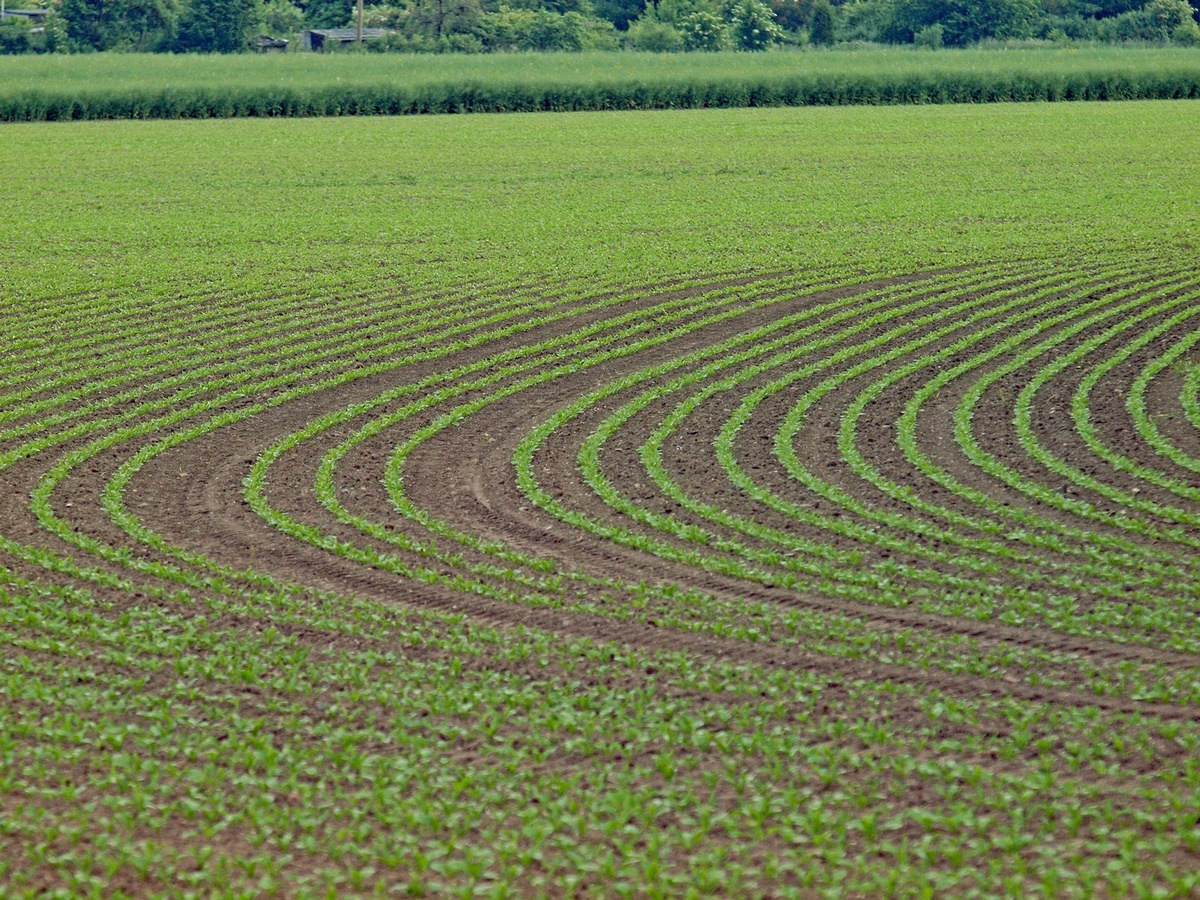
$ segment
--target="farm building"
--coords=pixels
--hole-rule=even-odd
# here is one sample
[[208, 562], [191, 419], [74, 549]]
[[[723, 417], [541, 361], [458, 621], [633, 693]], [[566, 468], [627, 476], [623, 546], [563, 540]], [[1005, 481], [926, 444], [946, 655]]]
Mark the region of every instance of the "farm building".
[[5, 8], [0, 14], [0, 18], [13, 18], [17, 17], [29, 19], [33, 24], [41, 24], [46, 17], [50, 14], [51, 9], [19, 9]]
[[[320, 52], [324, 50], [327, 44], [332, 48], [356, 43], [358, 33], [356, 29], [332, 29], [308, 30], [301, 32], [302, 45], [304, 50]], [[362, 33], [363, 41], [381, 38], [390, 33], [388, 29], [374, 28], [363, 28]]]
[[265, 35], [260, 35], [255, 39], [254, 44], [255, 48], [261, 53], [279, 53], [286, 52], [289, 44], [288, 40]]

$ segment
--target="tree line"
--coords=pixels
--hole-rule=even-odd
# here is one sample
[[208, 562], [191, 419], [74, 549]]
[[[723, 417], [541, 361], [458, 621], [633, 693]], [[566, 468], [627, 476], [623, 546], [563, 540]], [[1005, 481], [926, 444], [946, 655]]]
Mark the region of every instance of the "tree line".
[[[386, 32], [363, 45], [366, 51], [387, 52], [569, 51], [624, 48], [649, 51], [765, 50], [775, 45], [822, 46], [851, 42], [961, 47], [987, 40], [1142, 42], [1200, 46], [1200, 0], [386, 0], [364, 6], [364, 26]], [[41, 22], [17, 15], [0, 20], [0, 53], [121, 51], [136, 52], [237, 52], [250, 50], [259, 34], [293, 39], [301, 30], [356, 26], [355, 0], [57, 0]]]

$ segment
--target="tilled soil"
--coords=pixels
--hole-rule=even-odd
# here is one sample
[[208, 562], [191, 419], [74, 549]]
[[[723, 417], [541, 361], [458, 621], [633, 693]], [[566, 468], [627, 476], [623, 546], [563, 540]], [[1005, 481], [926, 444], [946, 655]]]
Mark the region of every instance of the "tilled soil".
[[[1027, 354], [970, 401], [970, 434], [995, 465], [970, 458], [962, 439], [963, 412], [977, 383], [1057, 332], [1052, 328], [1003, 347], [1028, 322], [1006, 325], [1001, 307], [1040, 276], [1018, 271], [972, 287], [969, 273], [938, 273], [809, 291], [794, 276], [728, 276], [693, 286], [655, 285], [615, 308], [564, 300], [562, 318], [464, 346], [434, 338], [382, 370], [276, 404], [279, 387], [158, 428], [149, 411], [124, 424], [146, 426], [89, 455], [83, 434], [0, 469], [0, 523], [15, 576], [89, 588], [113, 614], [150, 608], [189, 617], [173, 591], [251, 596], [268, 584], [317, 608], [338, 596], [368, 602], [401, 629], [407, 615], [450, 614], [505, 635], [548, 634], [571, 646], [601, 645], [817, 680], [822, 721], [879, 722], [898, 735], [924, 735], [907, 750], [917, 762], [939, 759], [935, 746], [1005, 747], [1015, 728], [999, 710], [1026, 703], [1037, 709], [1050, 771], [1085, 784], [1094, 802], [1152, 811], [1154, 800], [1122, 801], [1133, 783], [1169, 783], [1188, 767], [1190, 749], [1137, 722], [1196, 725], [1200, 518], [1200, 430], [1181, 406], [1186, 367], [1169, 367], [1146, 388], [1147, 414], [1184, 462], [1168, 460], [1144, 440], [1126, 402], [1133, 382], [1153, 360], [1197, 326], [1189, 318], [1110, 368], [1089, 391], [1087, 408], [1099, 447], [1085, 441], [1071, 407], [1087, 374], [1147, 326], [1133, 323], [1032, 393], [1028, 429], [1018, 421], [1017, 399], [1042, 369], [1122, 318], [1121, 314]], [[392, 633], [356, 636], [223, 602], [204, 627], [255, 638], [268, 626], [318, 659], [334, 661], [368, 646], [420, 665], [464, 664], [455, 653]], [[738, 695], [659, 679], [656, 662], [613, 674], [584, 661], [577, 672], [483, 651], [463, 671], [524, 683], [580, 680], [587, 686], [649, 691], [657, 703], [704, 711], [743, 703]], [[897, 333], [905, 319], [848, 318], [801, 336], [800, 329], [843, 304], [893, 296], [939, 296], [938, 280], [954, 275], [966, 283], [945, 299], [996, 312], [953, 329], [953, 317]], [[1114, 733], [1142, 734], [1139, 755], [1121, 760], [1133, 780], [1072, 768], [1050, 722], [1109, 716]], [[272, 723], [279, 740], [317, 748], [315, 733], [288, 731], [273, 704], [293, 706], [292, 721], [319, 722], [335, 714], [374, 728], [372, 704], [344, 704], [320, 690], [285, 700], [261, 681], [248, 683], [238, 707]], [[146, 533], [131, 535], [111, 515], [113, 475], [149, 442], [223, 414], [228, 422], [148, 455], [118, 497]], [[447, 759], [467, 770], [489, 758], [470, 722], [458, 735], [431, 727]], [[885, 804], [944, 807], [946, 796], [916, 775], [891, 781]], [[267, 469], [263, 496], [273, 519], [251, 508], [244, 484], [264, 452], [307, 428]], [[636, 335], [606, 319], [693, 301], [698, 308]], [[660, 468], [646, 467], [646, 443], [682, 403], [723, 377], [730, 383], [697, 400], [663, 439]], [[1036, 761], [971, 748], [958, 761], [1017, 778]], [[917, 408], [911, 446], [899, 440], [902, 421], [925, 383], [961, 364], [965, 369]], [[535, 447], [524, 486], [516, 462], [531, 434], [562, 410], [592, 395]], [[1043, 296], [1102, 298], [1114, 285], [1080, 275]], [[719, 776], [731, 763], [727, 752], [678, 749], [695, 771]], [[586, 774], [598, 759], [586, 752], [532, 767], [530, 773]], [[30, 628], [11, 627], [8, 639], [41, 666], [54, 660]], [[962, 722], [930, 720], [931, 698], [979, 707]], [[799, 697], [781, 701], [780, 722], [803, 734], [810, 704]], [[132, 677], [141, 669], [110, 654], [94, 661], [94, 678]], [[807, 410], [788, 441], [802, 472], [780, 455], [781, 427], [799, 403]], [[119, 386], [147, 402], [170, 394], [134, 372]], [[655, 767], [659, 752], [618, 743], [621, 765]], [[318, 501], [321, 466], [343, 444], [330, 478], [338, 510]], [[759, 838], [752, 860], [796, 850], [777, 831]], [[747, 353], [754, 329], [766, 329], [787, 359]], [[179, 685], [169, 666], [147, 679], [140, 690], [167, 695]], [[744, 403], [746, 415], [728, 447], [745, 484], [716, 449]], [[609, 339], [631, 349], [600, 359], [577, 342]], [[1198, 858], [1179, 844], [1161, 858], [1184, 871]], [[880, 685], [903, 689], [881, 706], [860, 705]], [[37, 563], [47, 552], [72, 562], [50, 576]], [[224, 846], [233, 857], [247, 852], [241, 825]], [[184, 828], [166, 842], [182, 852], [196, 837]], [[360, 439], [355, 435], [385, 413], [395, 420]], [[691, 852], [676, 846], [667, 857], [686, 870]], [[580, 452], [596, 434], [604, 434], [591, 463]], [[713, 291], [745, 298], [699, 305]], [[513, 719], [499, 733], [517, 739], [524, 727]], [[846, 737], [846, 752], [878, 752]], [[62, 480], [32, 504], [51, 475]], [[758, 770], [753, 753], [737, 766]], [[536, 889], [528, 871], [515, 882]]]

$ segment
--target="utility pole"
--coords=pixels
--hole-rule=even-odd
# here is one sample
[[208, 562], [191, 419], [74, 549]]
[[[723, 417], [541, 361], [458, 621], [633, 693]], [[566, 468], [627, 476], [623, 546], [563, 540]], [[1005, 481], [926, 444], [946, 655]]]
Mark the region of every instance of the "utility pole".
[[357, 0], [357, 27], [356, 44], [361, 48], [363, 40], [363, 30], [364, 4], [363, 0]]

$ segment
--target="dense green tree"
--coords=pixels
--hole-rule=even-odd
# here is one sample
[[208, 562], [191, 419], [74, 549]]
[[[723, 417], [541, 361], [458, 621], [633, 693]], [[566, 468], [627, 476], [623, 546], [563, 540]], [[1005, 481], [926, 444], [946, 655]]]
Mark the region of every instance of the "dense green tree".
[[850, 0], [838, 9], [839, 31], [844, 40], [878, 42], [883, 40], [884, 31], [891, 18], [891, 7], [890, 0]]
[[374, 5], [364, 5], [364, 27], [389, 29], [399, 31], [408, 31], [411, 27], [410, 22], [413, 17], [413, 8], [409, 6], [402, 6], [383, 3]]
[[690, 51], [717, 51], [725, 45], [727, 30], [725, 24], [715, 13], [703, 10], [697, 10], [684, 17], [678, 24], [678, 29], [682, 38], [684, 49]]
[[514, 9], [543, 10], [561, 14], [575, 12], [587, 17], [593, 16], [594, 12], [591, 0], [505, 0], [504, 5]]
[[610, 22], [618, 29], [623, 31], [642, 14], [646, 7], [646, 0], [593, 0], [594, 15], [601, 19]]
[[408, 29], [410, 34], [420, 34], [438, 40], [445, 35], [470, 32], [476, 27], [483, 12], [480, 0], [416, 0], [410, 7], [410, 17]]
[[671, 52], [683, 49], [684, 45], [683, 35], [673, 24], [659, 20], [651, 7], [638, 19], [630, 25], [627, 31], [626, 44], [631, 49], [652, 52]]
[[260, 25], [260, 0], [192, 0], [181, 18], [173, 48], [180, 52], [215, 52], [226, 53], [247, 50], [249, 40]]
[[480, 25], [485, 49], [496, 50], [573, 51], [616, 47], [611, 23], [575, 12], [557, 13], [547, 9], [520, 9], [505, 5], [495, 12], [484, 15]]
[[[645, 50], [765, 49], [780, 40], [824, 46], [838, 39], [911, 43], [927, 47], [968, 45], [984, 39], [1035, 37], [1056, 40], [1138, 41], [1200, 45], [1200, 0], [387, 0], [367, 7], [367, 24], [396, 32], [370, 49], [382, 51], [473, 52], [502, 49], [574, 49], [614, 47], [618, 42], [618, 29], [626, 30], [623, 46]], [[288, 37], [304, 27], [353, 27], [355, 0], [62, 0], [44, 29], [32, 30], [28, 22], [7, 20], [0, 31], [0, 53], [89, 50], [238, 52], [247, 49], [255, 32]]]
[[111, 33], [114, 22], [115, 5], [109, 4], [101, 0], [60, 0], [59, 15], [63, 18], [69, 39], [78, 49], [107, 49], [112, 38]]
[[1197, 32], [1194, 10], [1186, 0], [1151, 0], [1143, 10], [1148, 19], [1159, 34], [1169, 38], [1179, 39], [1187, 34], [1187, 43], [1194, 43], [1192, 38]]
[[[1146, 5], [1147, 0], [1094, 0], [1094, 3], [1081, 3], [1079, 13], [1084, 16], [1099, 19], [1114, 17], [1138, 10]], [[1046, 2], [1055, 2], [1055, 0], [1046, 0]]]
[[171, 38], [179, 12], [174, 0], [62, 0], [58, 12], [63, 22], [68, 39], [76, 48], [84, 50], [114, 50], [147, 51], [157, 49]]
[[269, 0], [263, 4], [261, 12], [261, 22], [264, 33], [275, 36], [281, 36], [294, 35], [304, 27], [304, 15], [302, 10], [289, 0]]
[[1099, 28], [1100, 38], [1111, 41], [1143, 41], [1155, 43], [1173, 42], [1188, 45], [1200, 45], [1200, 28], [1195, 21], [1192, 7], [1184, 0], [1151, 0], [1144, 7], [1103, 21]]
[[813, 7], [815, 0], [768, 0], [768, 4], [773, 12], [777, 24], [786, 32], [798, 33], [809, 28]]
[[304, 13], [304, 25], [309, 28], [336, 28], [343, 27], [350, 22], [355, 10], [355, 0], [303, 0], [298, 3]]
[[717, 13], [716, 8], [707, 0], [659, 0], [653, 7], [653, 16], [659, 21], [678, 27], [683, 20], [695, 13], [700, 12]]
[[935, 23], [921, 29], [914, 34], [913, 44], [918, 47], [933, 50], [940, 49], [945, 46], [945, 27], [940, 23]]
[[30, 21], [22, 17], [14, 16], [0, 20], [0, 54], [22, 54], [32, 52], [34, 47], [32, 30], [33, 26]]
[[137, 51], [148, 51], [156, 48], [170, 38], [179, 16], [179, 8], [174, 0], [122, 0], [121, 4], [122, 9], [121, 16], [131, 42], [130, 49]]
[[818, 0], [813, 6], [811, 20], [809, 26], [809, 38], [811, 43], [818, 46], [832, 46], [835, 42], [835, 27], [833, 10], [828, 0]]
[[942, 38], [947, 46], [963, 46], [987, 38], [1017, 38], [1030, 36], [1037, 9], [1035, 0], [894, 0], [889, 20], [884, 28], [883, 39], [898, 43], [912, 43], [916, 34], [933, 25], [942, 25]]
[[734, 45], [738, 49], [750, 51], [763, 51], [780, 40], [783, 35], [769, 7], [761, 0], [737, 0], [729, 10], [730, 22], [729, 33]]

